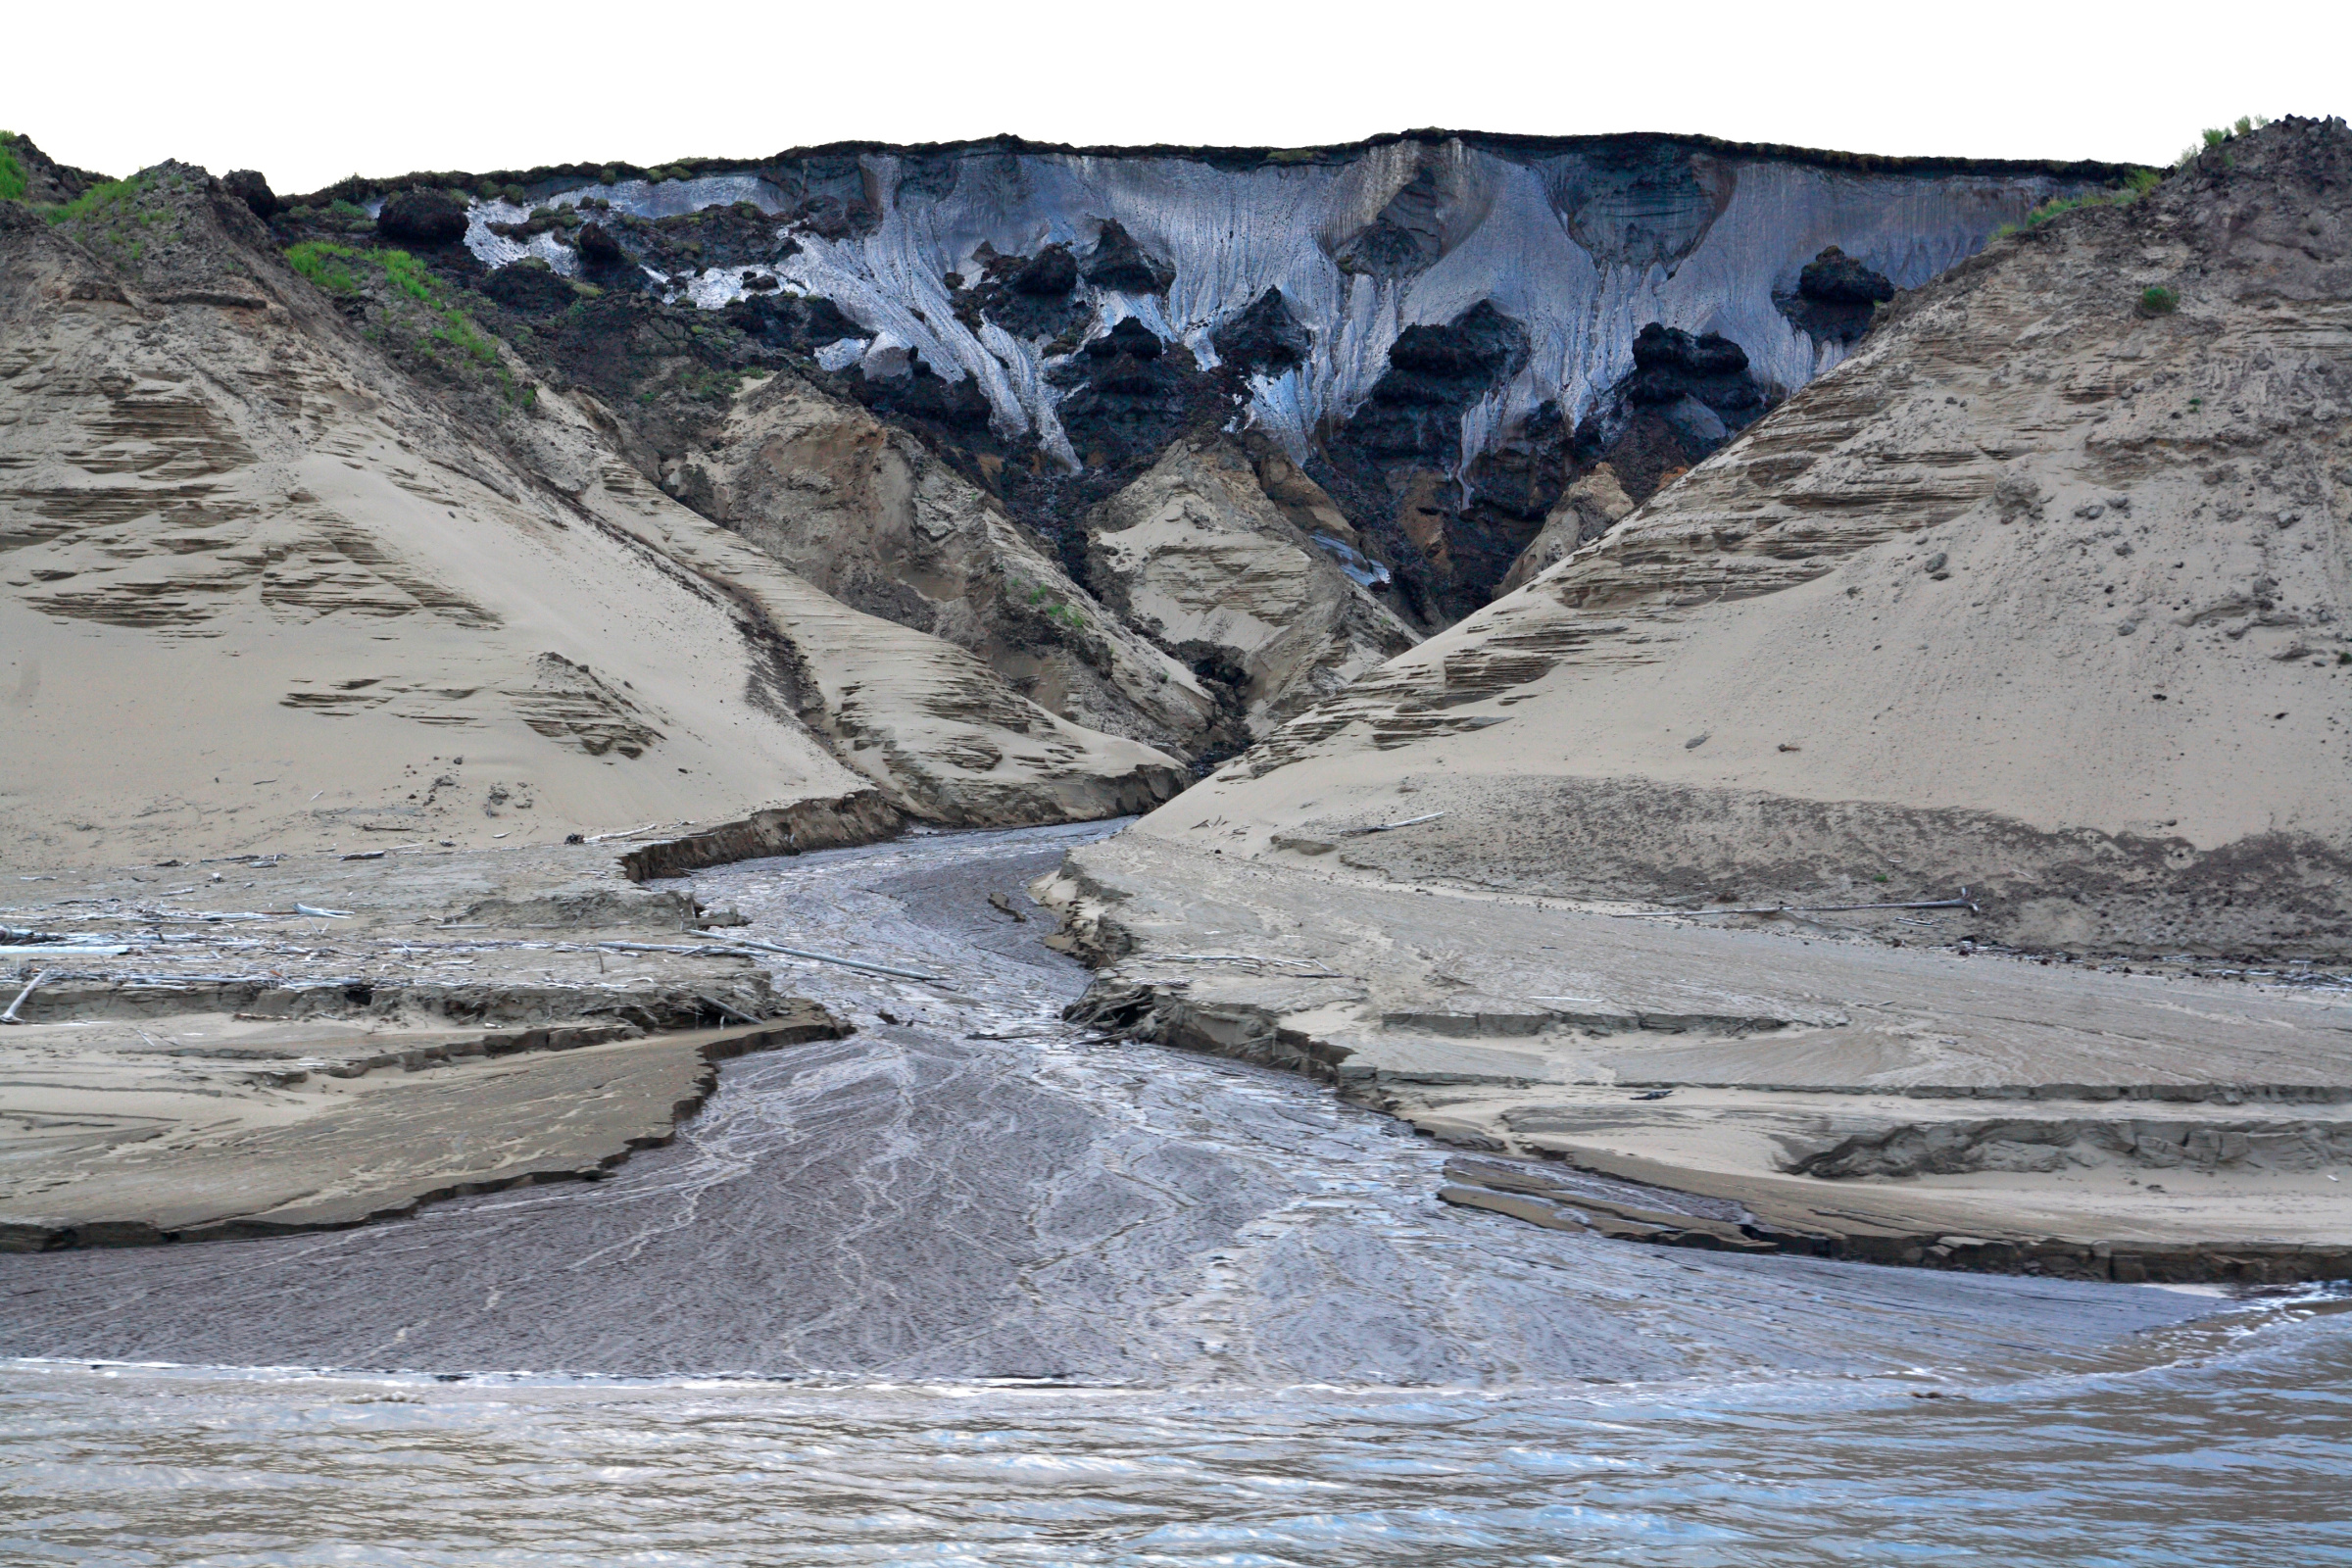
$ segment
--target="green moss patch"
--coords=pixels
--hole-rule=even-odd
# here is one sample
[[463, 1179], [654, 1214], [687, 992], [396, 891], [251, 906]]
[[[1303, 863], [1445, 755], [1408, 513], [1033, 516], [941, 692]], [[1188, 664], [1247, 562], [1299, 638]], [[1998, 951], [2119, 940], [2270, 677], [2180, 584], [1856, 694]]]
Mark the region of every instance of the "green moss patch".
[[28, 177], [21, 160], [14, 151], [15, 133], [0, 130], [0, 200], [24, 200], [29, 188]]

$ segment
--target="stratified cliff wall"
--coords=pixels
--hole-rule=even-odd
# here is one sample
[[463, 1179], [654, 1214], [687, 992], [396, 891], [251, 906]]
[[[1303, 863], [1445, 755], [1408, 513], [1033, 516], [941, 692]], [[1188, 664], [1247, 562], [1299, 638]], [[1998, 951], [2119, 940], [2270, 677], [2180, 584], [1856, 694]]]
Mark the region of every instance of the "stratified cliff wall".
[[[1230, 856], [1281, 855], [1540, 895], [1702, 906], [1850, 906], [1965, 898], [1970, 937], [2034, 949], [2341, 959], [2352, 951], [2352, 816], [2343, 720], [2352, 640], [2352, 129], [2292, 117], [2207, 152], [2133, 200], [2092, 205], [2027, 228], [1902, 301], [1849, 358], [1629, 515], [1598, 483], [1577, 497], [1603, 525], [1506, 595], [1298, 717], [1139, 828]], [[1885, 912], [1884, 936], [1917, 939]], [[1410, 834], [1363, 831], [1419, 819]]]
[[[871, 377], [903, 373], [909, 352], [946, 380], [973, 380], [1003, 436], [1030, 433], [1064, 463], [1077, 466], [1049, 370], [1077, 345], [958, 308], [1001, 257], [1030, 257], [1057, 244], [1085, 257], [1114, 222], [1168, 278], [1164, 290], [1078, 280], [1086, 338], [1133, 317], [1207, 369], [1221, 364], [1216, 334], [1273, 289], [1309, 337], [1302, 364], [1250, 377], [1250, 416], [1304, 459], [1319, 426], [1347, 419], [1386, 372], [1400, 331], [1413, 324], [1445, 324], [1485, 300], [1525, 328], [1525, 365], [1462, 415], [1461, 451], [1472, 454], [1548, 400], [1576, 418], [1633, 366], [1633, 337], [1648, 321], [1731, 337], [1773, 388], [1792, 391], [1842, 357], [1843, 346], [1792, 323], [1774, 298], [1793, 291], [1801, 267], [1832, 244], [1908, 289], [1967, 257], [2043, 199], [2099, 182], [2105, 170], [1976, 165], [1966, 172], [1839, 166], [1662, 138], [1597, 138], [1539, 152], [1449, 136], [1241, 168], [1193, 156], [1005, 152], [989, 146], [780, 160], [752, 171], [681, 180], [588, 182], [528, 197], [533, 206], [598, 202], [652, 220], [745, 201], [775, 217], [792, 253], [749, 267], [710, 266], [674, 281], [701, 306], [717, 306], [746, 293], [747, 276], [832, 301], [855, 325], [858, 362]], [[520, 241], [491, 230], [528, 218], [520, 204], [490, 200], [476, 205], [468, 246], [493, 266], [534, 250], [564, 273], [577, 270], [578, 253], [553, 229]]]
[[[561, 300], [566, 278], [699, 318], [742, 345], [742, 364], [791, 364], [924, 439], [1052, 543], [1084, 588], [1098, 511], [1183, 439], [1239, 432], [1303, 467], [1346, 514], [1382, 602], [1413, 627], [1432, 631], [1486, 604], [1576, 477], [1607, 459], [1635, 502], [1673, 480], [1759, 414], [1846, 356], [1884, 301], [1934, 278], [2044, 200], [2115, 180], [2111, 167], [1883, 160], [1649, 135], [1545, 140], [1423, 131], [1347, 148], [1283, 152], [1042, 148], [1012, 141], [909, 149], [861, 146], [651, 171], [576, 168], [521, 176], [415, 176], [466, 196], [468, 264], [512, 275], [507, 295]], [[584, 335], [609, 339], [623, 323], [600, 318]]]

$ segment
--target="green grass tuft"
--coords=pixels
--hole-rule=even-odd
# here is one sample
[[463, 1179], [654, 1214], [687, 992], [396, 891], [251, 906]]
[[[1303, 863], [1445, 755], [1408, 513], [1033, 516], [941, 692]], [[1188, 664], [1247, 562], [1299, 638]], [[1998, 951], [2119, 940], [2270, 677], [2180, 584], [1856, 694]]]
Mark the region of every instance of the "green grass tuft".
[[24, 200], [28, 192], [28, 178], [22, 162], [13, 151], [16, 133], [0, 130], [0, 200]]
[[433, 335], [449, 343], [480, 365], [496, 365], [498, 358], [496, 345], [480, 331], [464, 312], [453, 308], [443, 311], [443, 324]]
[[126, 216], [122, 210], [123, 205], [144, 187], [144, 176], [134, 176], [130, 179], [106, 182], [93, 186], [74, 201], [45, 208], [44, 215], [51, 223], [73, 222], [102, 218], [118, 220]]
[[373, 257], [384, 269], [390, 282], [403, 293], [421, 303], [438, 308], [442, 305], [439, 281], [411, 254], [401, 250], [391, 249], [373, 253]]
[[2177, 293], [2168, 287], [2158, 285], [2148, 287], [2141, 293], [2139, 302], [2142, 309], [2149, 314], [2170, 314], [2178, 308], [2179, 300]]
[[[466, 313], [445, 299], [443, 284], [413, 255], [400, 249], [362, 250], [321, 241], [308, 241], [286, 248], [287, 261], [299, 274], [331, 293], [348, 296], [362, 291], [358, 266], [380, 268], [392, 290], [427, 308], [440, 318], [430, 335], [481, 366], [498, 366], [497, 344], [481, 331]], [[435, 357], [430, 341], [419, 345], [428, 358]], [[501, 379], [511, 379], [500, 367]]]
[[285, 253], [288, 263], [302, 276], [330, 293], [346, 295], [356, 292], [360, 286], [357, 276], [345, 263], [358, 257], [359, 253], [349, 248], [321, 241], [306, 241], [289, 247]]
[[[2207, 153], [2222, 148], [2230, 141], [2260, 129], [2271, 123], [2270, 118], [2261, 116], [2242, 116], [2228, 127], [2207, 127], [2201, 133], [2200, 139], [2189, 144], [2175, 162], [2175, 168], [2183, 168], [2195, 162]], [[2228, 165], [2229, 155], [2224, 153], [2224, 164]]]
[[1027, 604], [1049, 620], [1071, 630], [1084, 630], [1087, 624], [1084, 614], [1044, 586], [1015, 581], [1010, 585], [1016, 598], [1025, 594]]
[[2035, 207], [2018, 223], [2003, 225], [1995, 231], [1995, 239], [2036, 228], [2065, 214], [2088, 208], [2130, 205], [2155, 190], [2165, 177], [2162, 171], [2141, 167], [2131, 172], [2119, 186], [2071, 197], [2054, 198]]

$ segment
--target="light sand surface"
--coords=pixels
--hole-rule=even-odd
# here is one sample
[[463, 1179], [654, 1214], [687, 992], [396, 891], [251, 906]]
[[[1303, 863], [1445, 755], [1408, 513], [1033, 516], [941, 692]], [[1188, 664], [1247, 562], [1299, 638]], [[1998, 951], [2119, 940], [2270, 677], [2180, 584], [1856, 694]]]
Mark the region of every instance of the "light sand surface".
[[[1767, 929], [1724, 930], [1667, 918], [1626, 919], [1522, 896], [1395, 885], [1358, 873], [1218, 854], [1135, 830], [1079, 851], [1038, 892], [1061, 909], [1072, 945], [1106, 965], [1081, 1013], [1123, 1032], [1304, 1070], [1463, 1148], [1576, 1166], [1738, 1201], [1780, 1244], [1918, 1261], [1945, 1234], [2000, 1241], [2006, 1267], [2036, 1257], [2051, 1272], [2106, 1272], [2115, 1246], [2180, 1255], [2182, 1277], [2312, 1277], [2352, 1258], [2352, 987], [2115, 972]], [[2266, 1258], [2233, 1276], [2212, 1256]]]
[[754, 955], [700, 929], [710, 917], [680, 886], [637, 886], [622, 873], [620, 844], [425, 852], [356, 861], [329, 855], [65, 873], [13, 882], [0, 915], [19, 948], [0, 976], [0, 1009], [16, 1003], [16, 1021], [0, 1028], [0, 1246], [21, 1250], [230, 1237], [360, 1223], [442, 1196], [535, 1180], [592, 1177], [635, 1149], [665, 1141], [714, 1085], [712, 1062], [744, 1052], [847, 1034], [849, 1026], [813, 1004], [777, 995]]
[[[219, 1239], [345, 1226], [413, 1210], [422, 1200], [541, 1180], [593, 1179], [633, 1150], [667, 1143], [678, 1118], [698, 1108], [716, 1081], [710, 1064], [730, 1055], [841, 1032], [817, 1007], [804, 1017], [715, 1031], [683, 1031], [490, 1055], [480, 1031], [239, 1029], [236, 1019], [197, 1013], [139, 1032], [63, 1024], [9, 1031], [0, 1054], [0, 1245], [14, 1250]], [[408, 1061], [368, 1070], [387, 1055]]]
[[1270, 454], [1261, 460], [1283, 500], [1271, 495], [1239, 444], [1203, 436], [1178, 442], [1146, 473], [1106, 502], [1095, 520], [1090, 575], [1123, 612], [1169, 646], [1218, 651], [1241, 674], [1239, 693], [1249, 738], [1254, 739], [1414, 644], [1418, 637], [1395, 612], [1354, 582], [1301, 525], [1326, 527], [1318, 514], [1338, 514], [1326, 495], [1284, 458]]
[[1071, 725], [1016, 694], [986, 663], [943, 640], [853, 611], [664, 495], [623, 461], [593, 400], [515, 381], [516, 401], [445, 395], [409, 380], [343, 321], [325, 295], [290, 271], [242, 206], [190, 171], [165, 165], [131, 199], [160, 237], [141, 266], [121, 271], [20, 208], [0, 232], [0, 823], [12, 868], [412, 842], [488, 847], [877, 793], [892, 808], [942, 821], [1036, 821], [1130, 810], [1173, 792], [1175, 764], [1152, 747]]
[[[2246, 138], [2230, 169], [2177, 175], [2134, 206], [2079, 212], [2007, 241], [1907, 298], [1853, 355], [1596, 541], [1298, 719], [1147, 821], [1141, 830], [1237, 854], [1336, 858], [1398, 876], [1652, 905], [1826, 904], [1972, 897], [1983, 910], [1971, 933], [2024, 947], [2144, 954], [2352, 954], [2351, 556], [2343, 456], [2352, 440], [2352, 139], [2339, 124], [2296, 122]], [[2179, 311], [2149, 316], [2134, 304], [2150, 285], [2177, 288]], [[1435, 812], [1439, 819], [1395, 835], [1351, 834]]]

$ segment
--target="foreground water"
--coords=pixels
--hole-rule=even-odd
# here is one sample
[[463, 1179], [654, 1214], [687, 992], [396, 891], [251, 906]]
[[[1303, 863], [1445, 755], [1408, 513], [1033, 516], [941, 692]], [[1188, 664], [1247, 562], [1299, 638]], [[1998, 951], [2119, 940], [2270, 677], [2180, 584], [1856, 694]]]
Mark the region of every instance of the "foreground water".
[[858, 1017], [859, 1036], [729, 1063], [719, 1096], [679, 1140], [595, 1186], [531, 1189], [436, 1206], [410, 1222], [277, 1242], [0, 1258], [0, 1561], [183, 1564], [1452, 1563], [2352, 1563], [2352, 1320], [2325, 1297], [2247, 1303], [2171, 1292], [1686, 1253], [1560, 1235], [1435, 1203], [1442, 1153], [1301, 1081], [1196, 1056], [1089, 1040], [1056, 1017], [1086, 978], [986, 901], [1050, 866], [1077, 830], [949, 836], [704, 873], [697, 891], [753, 916], [755, 933], [948, 975], [944, 988], [784, 962], [779, 982]]

